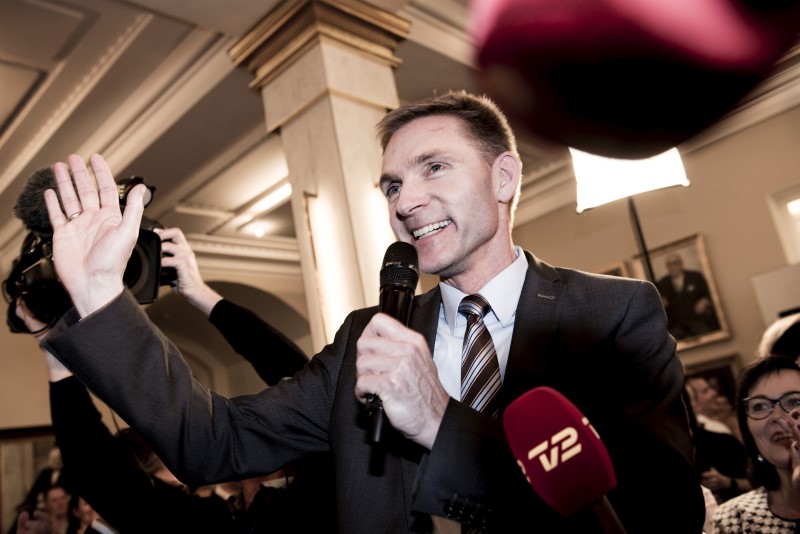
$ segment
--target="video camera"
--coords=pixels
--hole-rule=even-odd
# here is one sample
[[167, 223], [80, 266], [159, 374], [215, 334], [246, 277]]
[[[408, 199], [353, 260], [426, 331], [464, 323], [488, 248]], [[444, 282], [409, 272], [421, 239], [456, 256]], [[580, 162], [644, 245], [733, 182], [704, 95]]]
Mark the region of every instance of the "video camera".
[[[23, 321], [16, 314], [16, 299], [21, 298], [33, 315], [42, 322], [52, 325], [72, 307], [71, 299], [58, 279], [53, 262], [52, 249], [52, 234], [33, 230], [28, 233], [23, 242], [19, 257], [13, 261], [11, 274], [3, 283], [3, 291], [8, 303], [7, 323], [13, 333], [30, 333]], [[177, 273], [174, 268], [161, 268], [161, 239], [153, 230], [164, 227], [159, 222], [142, 216], [138, 238], [123, 275], [123, 281], [140, 304], [149, 304], [157, 299], [159, 286], [172, 285], [177, 279]], [[118, 182], [120, 208], [124, 210], [129, 191], [136, 185], [145, 183], [143, 177], [135, 176]], [[155, 186], [147, 185], [147, 192], [143, 200], [146, 208], [155, 193]]]

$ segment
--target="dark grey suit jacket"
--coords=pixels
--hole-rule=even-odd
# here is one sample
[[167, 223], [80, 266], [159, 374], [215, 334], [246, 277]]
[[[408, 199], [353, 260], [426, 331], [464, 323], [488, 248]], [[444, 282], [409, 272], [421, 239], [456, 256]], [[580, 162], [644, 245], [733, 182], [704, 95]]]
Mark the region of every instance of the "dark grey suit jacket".
[[[506, 444], [501, 421], [479, 413], [451, 399], [432, 450], [427, 450], [389, 431], [379, 447], [369, 443], [369, 420], [354, 396], [356, 341], [378, 307], [357, 310], [348, 316], [331, 342], [291, 379], [253, 395], [227, 399], [197, 384], [175, 346], [155, 328], [127, 291], [100, 311], [78, 322], [73, 309], [47, 338], [47, 348], [146, 438], [176, 475], [185, 483], [198, 485], [270, 472], [306, 453], [330, 449], [334, 457], [340, 532], [348, 534], [428, 532], [432, 513], [487, 527], [489, 532], [603, 532], [589, 509], [565, 519], [544, 504], [522, 476]], [[516, 314], [515, 327], [502, 393], [504, 406], [533, 387], [548, 385], [562, 392], [588, 417], [610, 451], [619, 484], [608, 496], [629, 533], [700, 533], [704, 516], [704, 502], [693, 464], [693, 450], [682, 396], [683, 374], [657, 290], [648, 282], [588, 274], [550, 266], [526, 253], [530, 265]], [[437, 288], [415, 298], [410, 327], [424, 334], [433, 351], [441, 295]]]

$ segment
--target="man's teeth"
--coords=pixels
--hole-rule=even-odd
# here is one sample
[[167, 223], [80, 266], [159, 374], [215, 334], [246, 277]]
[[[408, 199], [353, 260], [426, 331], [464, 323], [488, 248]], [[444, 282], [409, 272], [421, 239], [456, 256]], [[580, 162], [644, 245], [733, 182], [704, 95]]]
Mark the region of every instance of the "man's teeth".
[[428, 225], [424, 227], [413, 232], [414, 239], [420, 239], [420, 238], [435, 232], [449, 225], [451, 222], [450, 220], [446, 220], [440, 222]]

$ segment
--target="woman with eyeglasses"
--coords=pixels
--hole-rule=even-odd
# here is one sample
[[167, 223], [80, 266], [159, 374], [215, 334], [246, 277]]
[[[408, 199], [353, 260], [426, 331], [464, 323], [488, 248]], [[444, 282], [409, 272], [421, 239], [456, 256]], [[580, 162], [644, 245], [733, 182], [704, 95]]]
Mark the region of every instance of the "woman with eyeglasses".
[[800, 420], [800, 368], [794, 359], [773, 355], [758, 360], [748, 366], [740, 377], [736, 403], [738, 419], [750, 463], [750, 478], [754, 489], [719, 505], [713, 516], [713, 533], [752, 533], [793, 534], [800, 531]]

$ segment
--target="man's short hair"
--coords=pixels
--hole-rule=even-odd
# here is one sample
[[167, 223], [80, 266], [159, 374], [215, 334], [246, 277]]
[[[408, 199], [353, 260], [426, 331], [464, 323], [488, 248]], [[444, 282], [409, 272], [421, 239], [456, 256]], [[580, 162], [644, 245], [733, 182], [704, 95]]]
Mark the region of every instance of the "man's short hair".
[[[433, 96], [417, 102], [404, 105], [388, 112], [377, 124], [377, 131], [383, 152], [393, 136], [402, 128], [416, 119], [440, 115], [452, 116], [460, 120], [464, 127], [464, 133], [472, 140], [487, 162], [492, 165], [497, 156], [507, 151], [519, 156], [515, 136], [506, 116], [494, 102], [485, 95], [477, 95], [460, 90]], [[512, 219], [519, 198], [520, 186], [509, 206]]]

